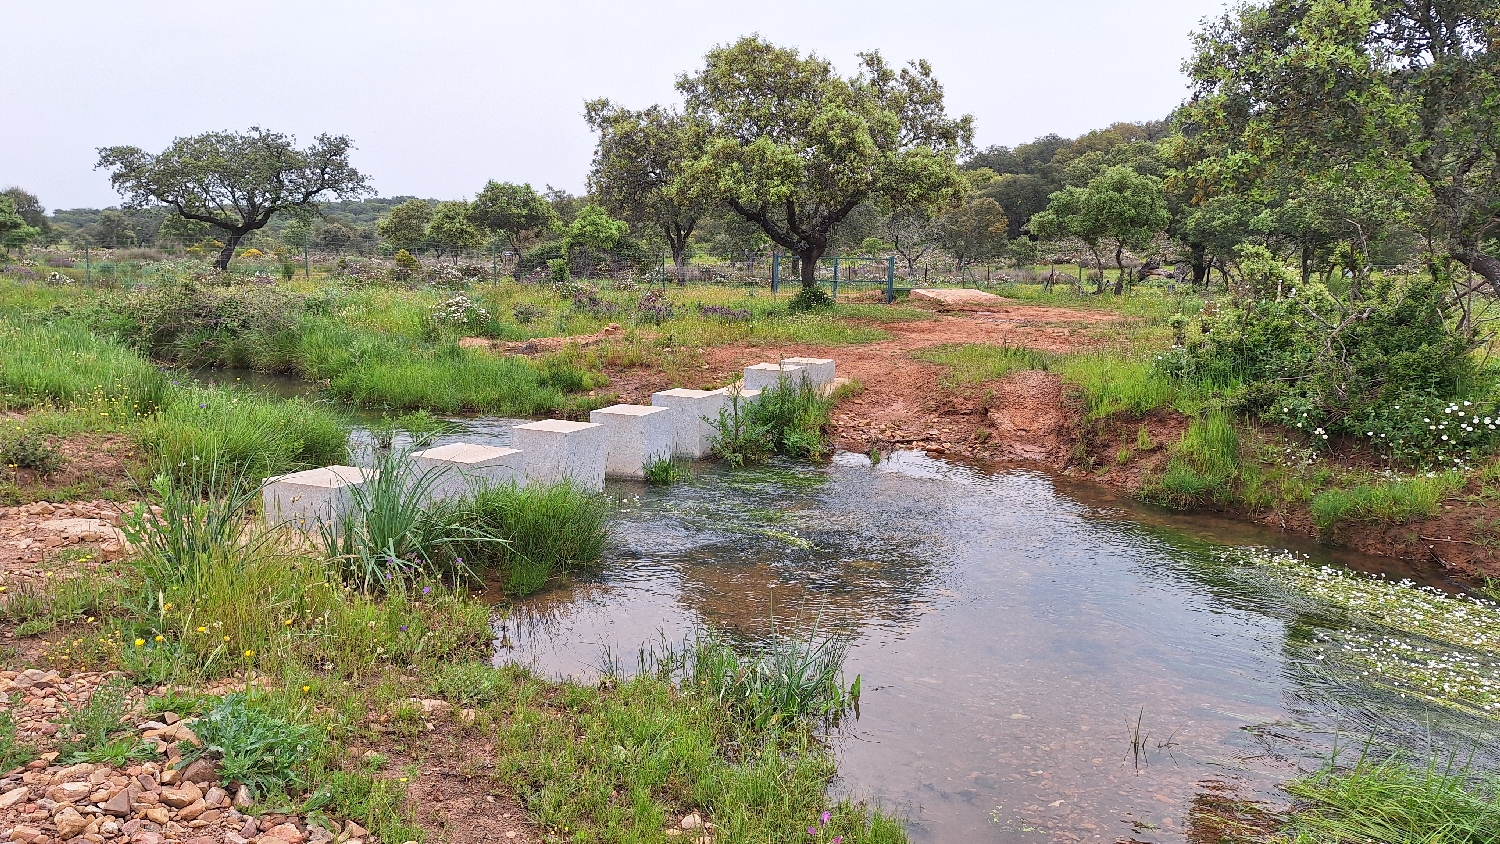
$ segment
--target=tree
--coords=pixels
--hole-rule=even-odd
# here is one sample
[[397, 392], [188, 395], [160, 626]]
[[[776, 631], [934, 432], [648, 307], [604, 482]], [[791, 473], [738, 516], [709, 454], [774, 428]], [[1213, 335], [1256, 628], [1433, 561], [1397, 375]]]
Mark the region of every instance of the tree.
[[978, 197], [940, 216], [935, 227], [937, 242], [954, 257], [961, 272], [971, 262], [997, 258], [1004, 254], [1007, 244], [1007, 217], [998, 202], [988, 197]]
[[860, 74], [848, 79], [837, 76], [827, 60], [770, 44], [756, 36], [708, 52], [704, 68], [696, 75], [680, 77], [676, 86], [685, 98], [687, 116], [703, 139], [703, 152], [685, 171], [705, 195], [721, 200], [736, 213], [757, 224], [771, 240], [799, 256], [803, 287], [815, 287], [816, 262], [826, 252], [832, 230], [862, 202], [876, 201], [893, 210], [948, 205], [963, 189], [955, 159], [972, 145], [972, 116], [950, 119], [944, 111], [942, 88], [926, 62], [916, 62], [897, 72], [876, 52], [863, 53]]
[[189, 219], [177, 214], [171, 214], [165, 219], [158, 231], [157, 236], [158, 240], [176, 243], [184, 247], [192, 246], [203, 242], [209, 239], [213, 228], [206, 223]]
[[1195, 35], [1195, 54], [1187, 65], [1195, 93], [1179, 114], [1188, 162], [1183, 176], [1197, 196], [1206, 198], [1228, 191], [1251, 191], [1279, 172], [1318, 175], [1340, 168], [1379, 171], [1398, 165], [1417, 177], [1432, 207], [1427, 223], [1435, 250], [1472, 269], [1500, 294], [1500, 257], [1491, 245], [1500, 223], [1500, 16], [1496, 0], [1356, 0], [1272, 0], [1235, 9]]
[[110, 168], [112, 185], [125, 197], [128, 208], [160, 203], [171, 207], [179, 215], [220, 229], [227, 235], [215, 267], [226, 270], [240, 241], [249, 233], [263, 228], [278, 212], [315, 207], [319, 198], [329, 194], [343, 198], [355, 198], [372, 192], [365, 177], [348, 162], [353, 143], [346, 136], [319, 135], [305, 151], [294, 148], [295, 138], [253, 127], [246, 133], [214, 132], [175, 140], [163, 153], [152, 155], [134, 146], [100, 147], [97, 167]]
[[498, 183], [492, 180], [488, 182], [471, 204], [470, 219], [475, 225], [491, 233], [504, 237], [511, 251], [519, 256], [523, 250], [534, 242], [538, 233], [548, 230], [557, 223], [557, 216], [550, 203], [528, 184]]
[[99, 213], [97, 221], [86, 229], [86, 234], [96, 245], [107, 248], [133, 247], [140, 243], [140, 238], [128, 215], [118, 209], [105, 209]]
[[461, 201], [446, 201], [438, 204], [427, 227], [427, 241], [436, 246], [440, 257], [444, 249], [451, 251], [456, 261], [458, 255], [462, 250], [477, 248], [485, 243], [485, 236], [470, 220], [471, 207], [469, 203]]
[[1113, 166], [1108, 168], [1084, 187], [1071, 186], [1052, 195], [1046, 210], [1034, 216], [1030, 224], [1033, 233], [1044, 239], [1072, 236], [1084, 242], [1093, 253], [1100, 275], [1098, 290], [1103, 291], [1102, 249], [1112, 248], [1119, 273], [1113, 288], [1117, 295], [1123, 293], [1124, 277], [1123, 253], [1128, 248], [1145, 249], [1156, 234], [1163, 231], [1170, 220], [1160, 180], [1137, 173], [1125, 166]]
[[0, 195], [7, 196], [13, 201], [15, 210], [25, 222], [27, 226], [37, 229], [39, 238], [44, 239], [50, 238], [52, 231], [52, 226], [46, 215], [46, 209], [41, 204], [37, 196], [17, 186], [13, 186], [0, 192]]
[[699, 221], [713, 206], [698, 184], [685, 176], [684, 168], [700, 154], [701, 140], [694, 124], [676, 112], [656, 106], [638, 112], [612, 105], [606, 98], [587, 102], [585, 116], [599, 138], [589, 179], [590, 193], [607, 209], [639, 230], [650, 227], [661, 231], [677, 268], [685, 266], [688, 241]]
[[908, 274], [914, 276], [917, 271], [917, 263], [938, 248], [939, 231], [936, 216], [929, 209], [907, 208], [887, 214], [883, 219], [882, 233], [890, 244], [893, 252], [900, 256], [906, 265]]
[[563, 241], [563, 252], [571, 264], [582, 255], [586, 267], [590, 258], [609, 252], [616, 247], [629, 230], [629, 226], [626, 222], [612, 218], [604, 208], [592, 202], [582, 207], [566, 229]]
[[424, 245], [428, 236], [428, 227], [433, 218], [433, 209], [430, 203], [419, 199], [410, 199], [391, 209], [390, 213], [379, 220], [376, 226], [377, 234], [389, 243], [394, 250], [417, 251]]
[[27, 225], [27, 222], [17, 210], [14, 200], [8, 194], [0, 194], [0, 242], [8, 252], [13, 244], [24, 249], [24, 245], [40, 235], [40, 229]]

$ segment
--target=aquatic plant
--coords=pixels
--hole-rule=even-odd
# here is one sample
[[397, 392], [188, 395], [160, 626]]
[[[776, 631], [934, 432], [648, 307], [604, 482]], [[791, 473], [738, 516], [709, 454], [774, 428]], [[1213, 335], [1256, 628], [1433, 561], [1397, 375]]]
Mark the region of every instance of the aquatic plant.
[[834, 402], [806, 383], [792, 384], [784, 376], [776, 386], [763, 390], [753, 402], [731, 391], [729, 403], [712, 422], [716, 432], [713, 447], [714, 453], [734, 467], [763, 460], [773, 454], [807, 458], [822, 457], [829, 448], [825, 434]]
[[689, 476], [690, 472], [684, 463], [669, 457], [655, 460], [647, 463], [643, 468], [645, 482], [655, 486], [668, 486], [684, 478]]
[[606, 498], [569, 482], [554, 485], [525, 485], [509, 484], [477, 488], [468, 496], [446, 506], [444, 519], [472, 527], [485, 537], [493, 537], [502, 541], [472, 541], [461, 536], [442, 550], [442, 554], [462, 558], [463, 565], [479, 572], [502, 573], [507, 591], [517, 595], [537, 591], [552, 575], [589, 567], [599, 563], [608, 537], [609, 504]]

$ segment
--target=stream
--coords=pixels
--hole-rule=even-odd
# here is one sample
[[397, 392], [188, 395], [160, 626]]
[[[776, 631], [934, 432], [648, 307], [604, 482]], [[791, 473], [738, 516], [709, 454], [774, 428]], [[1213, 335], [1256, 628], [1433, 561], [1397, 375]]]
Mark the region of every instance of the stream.
[[[1414, 760], [1456, 754], [1482, 768], [1500, 768], [1500, 733], [1493, 722], [1427, 704], [1326, 655], [1319, 638], [1347, 626], [1345, 619], [1250, 573], [1233, 561], [1237, 549], [1287, 549], [1324, 563], [1453, 590], [1438, 570], [1334, 551], [1231, 519], [1161, 512], [1096, 486], [1023, 470], [988, 471], [902, 451], [874, 465], [863, 455], [841, 453], [826, 465], [784, 462], [734, 471], [699, 463], [691, 479], [664, 489], [611, 480], [607, 491], [621, 503], [601, 572], [517, 602], [496, 625], [496, 664], [513, 660], [549, 677], [594, 681], [609, 663], [634, 667], [640, 649], [678, 642], [706, 624], [748, 644], [767, 634], [773, 613], [779, 625], [817, 622], [850, 638], [847, 678], [861, 677], [859, 709], [826, 737], [839, 760], [835, 794], [871, 802], [905, 818], [914, 843], [1066, 841], [1195, 842], [1194, 809], [1243, 798], [1284, 806], [1281, 782], [1320, 766], [1336, 744], [1356, 754], [1367, 737], [1411, 749]], [[462, 429], [437, 440], [507, 445], [512, 419], [455, 420]]]

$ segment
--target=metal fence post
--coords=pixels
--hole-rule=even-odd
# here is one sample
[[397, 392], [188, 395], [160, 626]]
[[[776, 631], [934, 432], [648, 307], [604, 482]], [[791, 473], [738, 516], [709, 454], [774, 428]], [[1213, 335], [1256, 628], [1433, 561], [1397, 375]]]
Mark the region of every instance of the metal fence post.
[[887, 304], [893, 303], [894, 299], [895, 258], [892, 254], [888, 259], [886, 287], [886, 300]]
[[835, 301], [838, 293], [839, 269], [840, 259], [837, 256], [833, 258], [832, 295]]
[[779, 264], [780, 252], [774, 252], [773, 257], [771, 279], [771, 292], [776, 296], [779, 286]]

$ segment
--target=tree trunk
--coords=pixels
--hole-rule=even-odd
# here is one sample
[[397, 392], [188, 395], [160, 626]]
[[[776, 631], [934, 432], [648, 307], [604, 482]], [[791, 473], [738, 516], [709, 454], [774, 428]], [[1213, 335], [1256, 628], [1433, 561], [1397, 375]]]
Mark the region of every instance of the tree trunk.
[[817, 287], [816, 275], [817, 263], [825, 251], [824, 247], [813, 245], [798, 251], [802, 288], [811, 289]]
[[1206, 251], [1206, 245], [1199, 243], [1189, 244], [1189, 258], [1192, 275], [1192, 281], [1195, 288], [1206, 289], [1211, 268]]
[[1117, 246], [1115, 253], [1115, 259], [1117, 266], [1117, 277], [1115, 281], [1113, 291], [1114, 295], [1119, 296], [1123, 294], [1125, 279], [1125, 271], [1123, 265], [1123, 246]]
[[219, 271], [226, 271], [229, 264], [234, 256], [235, 250], [247, 232], [231, 230], [224, 246], [215, 262], [215, 268]]
[[1500, 259], [1483, 253], [1476, 248], [1461, 249], [1454, 249], [1450, 256], [1484, 278], [1495, 293], [1500, 294]]

